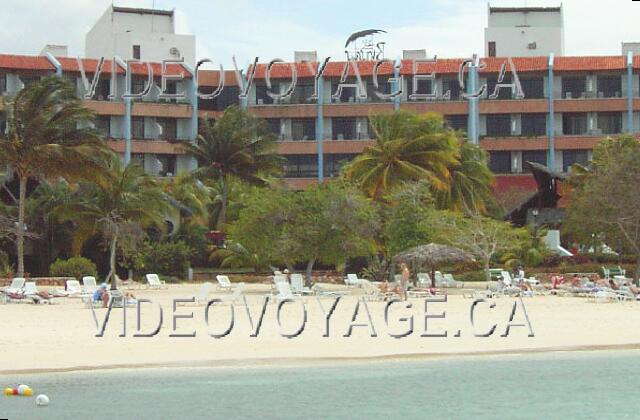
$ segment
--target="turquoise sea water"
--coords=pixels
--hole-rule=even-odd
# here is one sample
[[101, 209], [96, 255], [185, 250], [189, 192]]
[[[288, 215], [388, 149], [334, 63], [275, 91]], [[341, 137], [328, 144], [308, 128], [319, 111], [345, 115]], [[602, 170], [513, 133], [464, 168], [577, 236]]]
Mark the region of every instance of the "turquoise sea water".
[[636, 398], [640, 385], [640, 352], [600, 352], [595, 353], [554, 353], [539, 355], [438, 359], [419, 361], [385, 361], [368, 363], [281, 367], [237, 368], [141, 369], [2, 377], [2, 387], [20, 382], [28, 383], [38, 393], [46, 393], [51, 399], [50, 407], [36, 408], [34, 398], [0, 397], [0, 418], [19, 419], [173, 419], [207, 418], [214, 419], [473, 419], [563, 419], [584, 418], [605, 419], [640, 418], [640, 408]]

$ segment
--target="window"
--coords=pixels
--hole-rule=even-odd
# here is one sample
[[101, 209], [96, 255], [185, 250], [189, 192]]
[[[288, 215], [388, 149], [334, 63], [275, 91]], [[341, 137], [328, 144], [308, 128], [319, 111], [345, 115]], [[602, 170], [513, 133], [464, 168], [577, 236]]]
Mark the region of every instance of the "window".
[[132, 49], [132, 53], [133, 59], [141, 60], [141, 46], [139, 45], [133, 45]]
[[144, 139], [145, 137], [145, 127], [144, 118], [140, 117], [133, 117], [131, 120], [131, 130], [132, 138], [135, 139]]
[[[384, 101], [375, 94], [376, 90], [382, 94], [391, 94], [392, 91], [392, 83], [389, 82], [389, 78], [385, 78], [378, 76], [378, 88], [375, 87], [373, 83], [373, 78], [367, 82], [366, 81], [367, 101], [378, 102]], [[395, 87], [393, 90], [398, 90]]]
[[98, 116], [95, 121], [95, 127], [98, 132], [104, 137], [107, 138], [111, 137], [110, 128], [110, 117], [108, 116]]
[[562, 77], [562, 98], [580, 98], [585, 95], [586, 87], [586, 76], [577, 76], [571, 77], [565, 76], [567, 77]]
[[[225, 85], [220, 95], [213, 99], [204, 99], [198, 98], [198, 109], [202, 110], [219, 111], [223, 111], [228, 107], [232, 105], [239, 105], [239, 95], [240, 91], [238, 86], [227, 86]], [[212, 86], [201, 86], [198, 91], [204, 94], [211, 94], [218, 88]]]
[[166, 118], [160, 118], [156, 120], [160, 128], [160, 133], [159, 138], [166, 141], [172, 141], [177, 139], [177, 123], [176, 119]]
[[508, 173], [512, 172], [511, 161], [511, 153], [507, 151], [498, 151], [494, 152], [489, 152], [489, 167], [493, 173]]
[[450, 93], [450, 100], [460, 100], [460, 85], [458, 79], [444, 79], [443, 82], [443, 90], [442, 95], [446, 94], [448, 90]]
[[36, 82], [40, 80], [40, 77], [36, 76], [19, 76], [20, 81], [23, 83], [25, 88]]
[[291, 132], [292, 140], [315, 140], [315, 119], [311, 118], [299, 118], [295, 119], [292, 119], [292, 125]]
[[535, 137], [540, 136], [544, 136], [547, 134], [546, 131], [547, 115], [543, 113], [539, 113], [535, 114], [521, 114], [521, 134], [524, 136]]
[[[505, 99], [512, 99], [513, 95], [513, 88], [501, 87], [499, 91], [498, 97], [496, 99], [504, 100]], [[494, 94], [497, 83], [497, 77], [487, 78], [487, 90], [486, 95], [488, 97]], [[511, 77], [506, 74], [501, 84], [507, 84], [511, 83]]]
[[332, 136], [333, 140], [352, 140], [357, 138], [356, 125], [356, 118], [332, 118]]
[[602, 131], [602, 134], [618, 134], [622, 132], [622, 113], [618, 112], [602, 112], [598, 114], [597, 119], [597, 123], [598, 129]]
[[[268, 105], [273, 104], [274, 100], [267, 93], [269, 90], [266, 85], [255, 85], [256, 95], [256, 105]], [[277, 87], [272, 85], [273, 89], [271, 90], [278, 93]]]
[[324, 156], [324, 163], [323, 168], [324, 176], [329, 177], [335, 177], [339, 175], [341, 170], [343, 166], [356, 157], [358, 155], [352, 154], [329, 154]]
[[487, 136], [492, 137], [504, 137], [511, 136], [511, 118], [510, 114], [491, 114], [486, 116], [486, 122]]
[[[139, 94], [143, 92], [145, 88], [145, 83], [146, 85], [147, 80], [144, 78], [137, 77], [132, 79], [131, 84], [131, 93], [134, 94]], [[140, 100], [140, 98], [136, 98], [133, 100]]]
[[408, 80], [408, 95], [415, 94], [433, 94], [433, 80], [423, 79], [417, 79], [417, 88], [414, 93], [414, 79], [410, 77]]
[[496, 57], [497, 52], [496, 49], [496, 42], [494, 41], [489, 41], [488, 44], [488, 56], [491, 57]]
[[107, 101], [110, 94], [110, 79], [100, 79], [96, 87], [95, 95], [95, 99], [99, 100], [100, 101]]
[[529, 79], [525, 78], [520, 80], [522, 89], [526, 99], [535, 99], [544, 98], [544, 81], [542, 78], [536, 79]]
[[0, 95], [6, 92], [6, 75], [4, 74], [0, 74]]
[[176, 175], [176, 155], [156, 155], [157, 163], [158, 164], [157, 168], [157, 172], [159, 176], [164, 177], [170, 177]]
[[315, 155], [285, 155], [287, 162], [285, 165], [285, 177], [290, 178], [316, 178], [318, 173], [317, 156]]
[[468, 127], [467, 122], [468, 118], [467, 115], [449, 115], [445, 117], [445, 122], [448, 127], [454, 130], [458, 130], [466, 132]]
[[577, 163], [584, 166], [588, 165], [588, 150], [562, 150], [563, 162], [563, 172], [568, 172], [570, 168], [573, 164]]
[[295, 88], [290, 97], [290, 102], [296, 104], [314, 103], [308, 99], [314, 94], [315, 90], [314, 83], [305, 82], [305, 83], [296, 84]]
[[264, 120], [266, 125], [266, 128], [269, 133], [273, 134], [279, 139], [281, 139], [281, 120], [278, 118], [269, 118]]
[[522, 151], [522, 162], [531, 162], [540, 164], [547, 167], [547, 152], [544, 150], [537, 150], [533, 151]]
[[[338, 102], [344, 103], [351, 102], [355, 102], [357, 94], [355, 87], [345, 87], [343, 86], [340, 97]], [[334, 95], [337, 91], [340, 84], [340, 80], [334, 80], [332, 83], [332, 89], [331, 94]], [[357, 84], [357, 79], [349, 79], [343, 83], [343, 85], [348, 84], [353, 84], [353, 85]]]
[[568, 135], [582, 135], [586, 134], [587, 130], [587, 113], [563, 113], [563, 134]]
[[620, 76], [598, 76], [597, 83], [598, 97], [610, 98], [615, 97], [621, 97], [622, 87], [622, 81]]

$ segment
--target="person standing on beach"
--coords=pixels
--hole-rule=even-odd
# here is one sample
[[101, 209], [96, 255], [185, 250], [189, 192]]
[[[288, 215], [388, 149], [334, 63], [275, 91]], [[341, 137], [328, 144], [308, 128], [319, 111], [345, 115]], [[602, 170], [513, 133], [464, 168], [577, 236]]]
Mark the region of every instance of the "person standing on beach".
[[407, 301], [407, 286], [409, 281], [410, 273], [410, 272], [406, 264], [407, 263], [402, 262], [400, 266], [401, 270], [402, 270], [400, 282], [400, 296], [403, 300]]

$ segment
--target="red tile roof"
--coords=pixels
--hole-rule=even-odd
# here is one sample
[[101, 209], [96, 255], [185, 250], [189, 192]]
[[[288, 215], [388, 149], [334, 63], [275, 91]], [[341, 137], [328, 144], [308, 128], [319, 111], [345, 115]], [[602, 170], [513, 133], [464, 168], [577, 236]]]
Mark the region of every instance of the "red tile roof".
[[[558, 72], [609, 71], [622, 71], [626, 69], [626, 56], [592, 56], [570, 57], [555, 57], [554, 71]], [[23, 70], [55, 70], [52, 64], [43, 56], [4, 55], [0, 55], [0, 69]], [[454, 75], [458, 72], [463, 59], [447, 58], [438, 59], [437, 63], [419, 63], [417, 72]], [[547, 71], [548, 56], [539, 57], [514, 57], [513, 61], [519, 73]], [[497, 73], [507, 60], [503, 57], [488, 57], [481, 59], [486, 67], [481, 70], [481, 74]], [[271, 75], [272, 79], [285, 79], [291, 77], [291, 63], [279, 63], [272, 66]], [[345, 61], [329, 61], [324, 72], [325, 77], [336, 78], [341, 76], [345, 66]], [[294, 63], [298, 78], [313, 78], [319, 63], [312, 63], [311, 68], [305, 63]], [[217, 70], [200, 70], [202, 85], [215, 84], [219, 76]], [[58, 57], [65, 72], [79, 72], [76, 59], [68, 57]], [[370, 77], [373, 73], [375, 62], [369, 61], [361, 61], [356, 64], [360, 75]], [[393, 63], [389, 61], [381, 64], [377, 72], [381, 76], [389, 76], [394, 74]], [[173, 75], [182, 74], [190, 78], [189, 72], [183, 66], [172, 64], [167, 67], [168, 73]], [[413, 75], [413, 60], [403, 60], [400, 71], [402, 75]], [[265, 79], [267, 64], [261, 62], [256, 69], [256, 80]], [[83, 59], [85, 70], [88, 74], [96, 68], [97, 59]], [[134, 65], [133, 70], [135, 75], [146, 75], [146, 65]], [[161, 63], [151, 63], [155, 75], [161, 75]], [[635, 56], [633, 62], [634, 70], [640, 70], [640, 56]], [[230, 76], [231, 69], [227, 69], [225, 79], [228, 84], [235, 84]], [[110, 71], [111, 61], [106, 59], [104, 71]], [[351, 77], [355, 75], [353, 65], [349, 65], [348, 73]], [[118, 73], [124, 73], [119, 68]]]
[[[45, 56], [28, 56], [0, 54], [0, 68], [14, 70], [46, 70], [55, 71], [55, 67], [51, 63]], [[64, 72], [80, 72], [76, 58], [66, 57], [56, 57], [60, 63]], [[169, 64], [167, 67], [167, 74], [172, 75], [184, 74], [185, 77], [191, 77], [191, 74], [183, 66], [176, 64]], [[85, 72], [88, 74], [94, 72], [98, 63], [97, 59], [86, 59], [82, 59]], [[137, 75], [147, 75], [147, 67], [143, 64], [134, 64], [132, 67], [133, 73]], [[159, 77], [162, 73], [162, 63], [151, 63], [154, 75]], [[103, 69], [103, 73], [110, 73], [111, 69], [111, 60], [106, 60]], [[120, 74], [124, 74], [124, 70], [118, 66], [116, 71]]]
[[49, 61], [45, 56], [28, 56], [14, 55], [0, 54], [0, 68], [4, 69], [19, 70], [55, 70], [54, 66]]

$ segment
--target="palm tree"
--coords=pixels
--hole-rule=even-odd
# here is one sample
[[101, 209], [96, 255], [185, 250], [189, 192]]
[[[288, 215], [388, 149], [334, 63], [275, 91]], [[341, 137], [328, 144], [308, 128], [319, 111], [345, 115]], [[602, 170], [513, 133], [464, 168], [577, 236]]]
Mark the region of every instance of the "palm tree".
[[62, 78], [51, 76], [31, 85], [21, 91], [7, 105], [7, 133], [0, 133], [0, 166], [8, 166], [19, 182], [18, 212], [16, 239], [18, 262], [18, 276], [24, 276], [25, 208], [28, 178], [53, 179], [62, 177], [68, 180], [91, 178], [98, 174], [101, 162], [108, 149], [95, 130], [85, 123], [93, 120], [93, 115], [77, 97], [74, 86], [68, 81]]
[[[164, 191], [174, 202], [177, 207], [179, 207], [181, 224], [186, 221], [198, 224], [206, 224], [207, 208], [210, 202], [210, 197], [212, 189], [201, 182], [193, 178], [190, 173], [184, 173], [174, 177], [168, 178], [161, 183]], [[186, 219], [183, 219], [183, 213], [189, 213]]]
[[407, 181], [425, 180], [431, 184], [434, 189], [441, 191], [448, 189], [450, 180], [449, 167], [457, 164], [459, 154], [455, 132], [444, 128], [442, 117], [432, 113], [421, 115], [401, 111], [391, 114], [370, 116], [370, 124], [375, 141], [374, 145], [365, 149], [363, 153], [346, 166], [344, 173], [345, 179], [356, 183], [372, 200], [379, 200], [394, 188]]
[[486, 213], [488, 204], [492, 201], [492, 192], [491, 187], [494, 182], [494, 177], [487, 164], [486, 153], [478, 146], [460, 139], [460, 160], [448, 168], [452, 178], [448, 189], [442, 190], [435, 190], [434, 195], [437, 206], [441, 209], [464, 211], [472, 213]]
[[221, 204], [217, 222], [217, 229], [224, 229], [226, 218], [229, 190], [229, 180], [233, 178], [255, 185], [264, 185], [267, 176], [280, 173], [283, 161], [281, 157], [276, 154], [276, 137], [268, 132], [263, 122], [236, 106], [227, 108], [222, 116], [216, 120], [206, 120], [201, 128], [201, 132], [194, 144], [185, 144], [186, 151], [195, 157], [199, 163], [199, 168], [194, 171], [194, 176], [202, 180], [218, 180], [221, 185]]
[[93, 183], [82, 184], [76, 193], [73, 202], [59, 209], [59, 217], [64, 220], [73, 220], [77, 225], [73, 252], [79, 253], [84, 242], [95, 234], [101, 234], [105, 240], [110, 241], [110, 271], [106, 280], [111, 279], [111, 288], [116, 289], [116, 253], [118, 240], [128, 235], [133, 236], [140, 226], [147, 227], [161, 224], [169, 206], [167, 198], [155, 178], [145, 172], [143, 168], [135, 163], [125, 167], [117, 156], [113, 155], [108, 165], [105, 176]]

